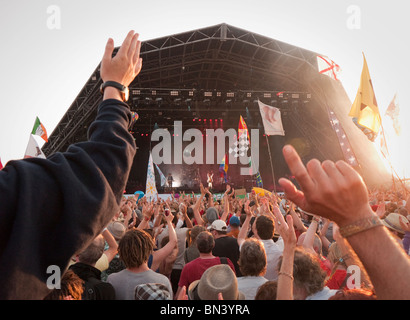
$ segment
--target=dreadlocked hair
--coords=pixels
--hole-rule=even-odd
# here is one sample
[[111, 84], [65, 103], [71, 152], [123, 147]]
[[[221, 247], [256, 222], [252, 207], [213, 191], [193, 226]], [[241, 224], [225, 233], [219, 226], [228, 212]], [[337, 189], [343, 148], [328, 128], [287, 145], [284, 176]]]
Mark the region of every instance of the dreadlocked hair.
[[139, 267], [144, 263], [148, 261], [149, 257], [152, 253], [154, 247], [154, 243], [152, 238], [146, 231], [137, 229], [129, 229], [121, 239], [119, 243], [118, 251], [120, 258], [124, 263], [127, 268]]

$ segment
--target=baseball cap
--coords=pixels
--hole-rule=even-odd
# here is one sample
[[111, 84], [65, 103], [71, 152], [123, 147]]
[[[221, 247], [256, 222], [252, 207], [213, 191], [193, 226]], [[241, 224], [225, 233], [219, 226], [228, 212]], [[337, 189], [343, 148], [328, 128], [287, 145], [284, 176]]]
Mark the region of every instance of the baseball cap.
[[225, 231], [227, 231], [227, 226], [225, 222], [223, 220], [217, 219], [208, 227], [208, 230]]

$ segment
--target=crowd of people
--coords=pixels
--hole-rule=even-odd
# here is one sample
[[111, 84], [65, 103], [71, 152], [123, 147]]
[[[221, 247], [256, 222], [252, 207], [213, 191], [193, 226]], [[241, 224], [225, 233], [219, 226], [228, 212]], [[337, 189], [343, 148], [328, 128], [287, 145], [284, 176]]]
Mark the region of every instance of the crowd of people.
[[[103, 97], [96, 119], [90, 128], [88, 141], [71, 145], [66, 153], [59, 153], [44, 159], [29, 159], [9, 162], [0, 173], [0, 205], [2, 213], [0, 227], [0, 267], [4, 280], [0, 292], [0, 299], [133, 300], [343, 300], [410, 299], [410, 219], [409, 214], [410, 200], [405, 193], [369, 191], [358, 173], [343, 161], [336, 162], [312, 160], [305, 166], [295, 149], [290, 145], [283, 147], [283, 156], [299, 187], [283, 177], [278, 181], [284, 193], [268, 192], [260, 194], [253, 191], [244, 198], [237, 198], [233, 189], [228, 184], [222, 199], [216, 199], [210, 190], [201, 184], [196, 193], [170, 196], [166, 199], [122, 195], [136, 150], [135, 142], [127, 130], [131, 118], [124, 90], [139, 73], [142, 63], [139, 53], [141, 44], [136, 33], [131, 31], [113, 58], [114, 42], [110, 39], [107, 43], [101, 66], [101, 76], [104, 82]], [[57, 265], [64, 271], [57, 287], [49, 288], [50, 274], [46, 271], [50, 265]]]
[[[161, 198], [149, 199], [134, 195], [122, 197], [120, 209], [103, 231], [84, 252], [78, 255], [69, 268], [83, 281], [83, 299], [156, 300], [236, 300], [266, 300], [287, 299], [310, 300], [346, 299], [377, 300], [377, 294], [370, 278], [360, 259], [344, 237], [340, 233], [338, 225], [330, 220], [302, 210], [282, 194], [271, 193], [259, 194], [253, 191], [245, 198], [237, 198], [233, 189], [228, 185], [223, 197], [219, 200], [206, 188], [201, 185], [200, 193], [182, 194], [177, 197], [171, 193], [166, 201]], [[369, 195], [369, 204], [404, 254], [409, 255], [410, 229], [408, 203], [401, 193], [371, 191]], [[293, 282], [284, 289], [277, 284], [282, 277]], [[98, 253], [90, 260], [86, 259], [98, 244]], [[290, 246], [293, 258], [286, 262]], [[96, 293], [90, 297], [90, 287]]]

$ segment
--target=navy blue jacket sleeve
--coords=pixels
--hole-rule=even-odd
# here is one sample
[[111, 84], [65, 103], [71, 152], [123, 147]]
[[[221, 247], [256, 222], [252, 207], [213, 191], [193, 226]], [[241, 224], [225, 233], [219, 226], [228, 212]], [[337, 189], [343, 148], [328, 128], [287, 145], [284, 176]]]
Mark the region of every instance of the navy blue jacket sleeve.
[[118, 204], [124, 191], [135, 154], [135, 141], [128, 131], [129, 122], [131, 117], [128, 106], [117, 100], [106, 100], [100, 104], [95, 121], [89, 126], [88, 141], [71, 145], [65, 152], [52, 154], [48, 159], [35, 158], [11, 161], [0, 171], [0, 272], [2, 279], [0, 287], [0, 299], [42, 299], [49, 291], [46, 283], [53, 284], [52, 279], [56, 274], [46, 269], [50, 266], [56, 266], [64, 272], [71, 257], [83, 249], [102, 229], [108, 223], [119, 208]]

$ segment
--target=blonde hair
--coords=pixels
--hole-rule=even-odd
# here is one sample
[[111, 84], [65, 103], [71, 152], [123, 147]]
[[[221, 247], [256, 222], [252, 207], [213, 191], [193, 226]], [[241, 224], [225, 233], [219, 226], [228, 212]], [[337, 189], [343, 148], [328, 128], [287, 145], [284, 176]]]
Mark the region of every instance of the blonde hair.
[[342, 253], [340, 247], [337, 243], [338, 242], [333, 242], [329, 248], [327, 257], [330, 262], [331, 260], [331, 262], [333, 266], [330, 275], [326, 279], [330, 279], [336, 271], [339, 266], [344, 266], [342, 267], [347, 268], [347, 266], [345, 262], [342, 258]]
[[206, 231], [206, 228], [203, 226], [197, 225], [187, 231], [187, 241], [189, 246], [194, 243], [197, 237], [202, 231]]

